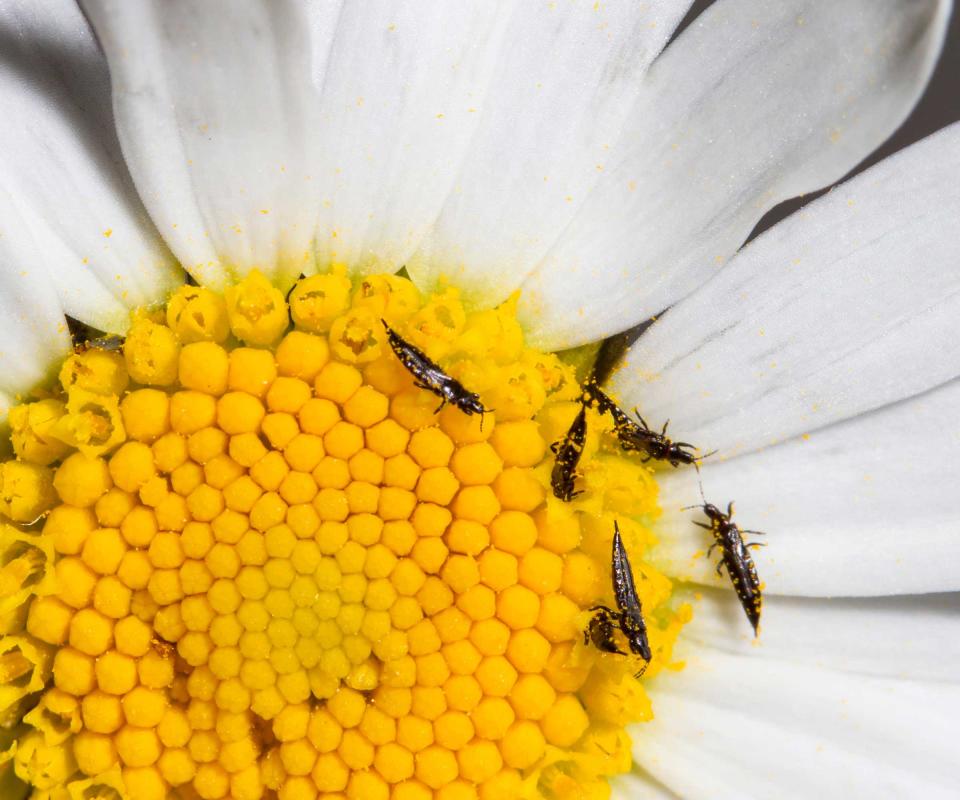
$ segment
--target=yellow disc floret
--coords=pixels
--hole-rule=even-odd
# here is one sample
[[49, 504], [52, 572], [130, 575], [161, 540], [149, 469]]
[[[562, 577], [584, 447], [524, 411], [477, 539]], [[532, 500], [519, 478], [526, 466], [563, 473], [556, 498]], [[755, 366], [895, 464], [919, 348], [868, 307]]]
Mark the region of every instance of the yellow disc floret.
[[259, 270], [252, 270], [244, 280], [226, 290], [225, 297], [230, 327], [234, 335], [246, 344], [260, 346], [274, 344], [288, 326], [288, 309], [282, 293], [269, 282]]
[[[577, 410], [577, 378], [560, 360], [525, 348], [512, 301], [495, 310], [470, 312], [451, 288], [424, 299], [410, 281], [394, 275], [351, 280], [339, 269], [299, 280], [287, 297], [256, 269], [222, 295], [195, 285], [179, 288], [162, 311], [137, 311], [121, 352], [87, 347], [65, 360], [57, 386], [9, 412], [14, 457], [0, 467], [0, 604], [6, 614], [0, 661], [11, 721], [22, 717], [13, 758], [15, 777], [46, 797], [308, 799], [320, 797], [384, 800], [607, 796], [606, 777], [630, 768], [625, 725], [652, 715], [635, 658], [603, 653], [583, 641], [591, 606], [611, 603], [609, 554], [615, 518], [634, 563], [653, 654], [647, 677], [670, 665], [672, 644], [690, 611], [670, 601], [670, 583], [643, 559], [658, 506], [650, 472], [599, 448], [593, 433], [580, 465], [584, 494], [572, 503], [557, 502], [550, 491], [551, 442], [562, 436]], [[389, 345], [381, 319], [498, 411], [469, 415], [421, 387]]]

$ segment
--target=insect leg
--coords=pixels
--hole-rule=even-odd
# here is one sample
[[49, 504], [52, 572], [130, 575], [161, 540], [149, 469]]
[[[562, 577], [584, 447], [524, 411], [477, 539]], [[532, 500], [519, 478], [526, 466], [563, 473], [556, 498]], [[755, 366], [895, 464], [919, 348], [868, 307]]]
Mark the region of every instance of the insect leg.
[[649, 426], [641, 415], [636, 407], [634, 407], [633, 411], [643, 429], [649, 431]]
[[616, 617], [617, 613], [607, 606], [603, 605], [596, 605], [588, 609], [588, 610], [592, 612], [603, 612], [607, 615]]
[[627, 655], [616, 644], [613, 634], [617, 627], [617, 615], [605, 606], [594, 606], [595, 613], [584, 632], [584, 643], [588, 644], [592, 640], [593, 644], [603, 652]]

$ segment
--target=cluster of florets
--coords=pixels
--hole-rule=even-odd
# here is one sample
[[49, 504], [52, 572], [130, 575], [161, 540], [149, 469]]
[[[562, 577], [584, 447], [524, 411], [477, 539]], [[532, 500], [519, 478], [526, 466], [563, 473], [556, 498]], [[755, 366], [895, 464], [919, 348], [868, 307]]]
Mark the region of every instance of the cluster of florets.
[[[354, 288], [341, 271], [300, 280], [288, 298], [256, 272], [223, 293], [185, 285], [161, 311], [137, 313], [121, 350], [82, 348], [64, 362], [56, 389], [9, 411], [15, 459], [0, 465], [0, 510], [9, 520], [2, 537], [0, 665], [13, 767], [19, 778], [53, 797], [215, 798], [486, 798], [604, 796], [605, 776], [630, 767], [625, 723], [650, 716], [630, 659], [601, 656], [581, 643], [586, 608], [609, 594], [610, 520], [617, 514], [643, 573], [643, 605], [652, 615], [653, 672], [665, 664], [683, 614], [668, 610], [669, 583], [640, 561], [650, 539], [641, 522], [656, 513], [656, 491], [646, 470], [598, 453], [595, 441], [583, 462], [589, 491], [570, 507], [549, 497], [548, 443], [569, 424], [579, 394], [573, 370], [555, 357], [526, 350], [511, 307], [468, 315], [452, 290], [422, 300], [412, 283], [396, 276], [369, 277]], [[386, 343], [382, 317], [473, 389], [497, 412], [470, 417], [419, 388]]]

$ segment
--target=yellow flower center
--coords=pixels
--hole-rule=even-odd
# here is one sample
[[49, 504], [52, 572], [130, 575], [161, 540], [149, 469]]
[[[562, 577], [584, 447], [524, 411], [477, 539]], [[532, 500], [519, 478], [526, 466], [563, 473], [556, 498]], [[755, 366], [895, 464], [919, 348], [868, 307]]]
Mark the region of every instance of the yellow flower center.
[[[579, 409], [580, 390], [573, 369], [555, 356], [526, 348], [510, 302], [495, 311], [467, 312], [452, 289], [423, 299], [412, 283], [398, 276], [374, 276], [352, 284], [341, 270], [300, 280], [287, 299], [256, 271], [224, 294], [185, 285], [162, 310], [137, 312], [122, 350], [79, 350], [62, 365], [57, 388], [9, 412], [15, 458], [0, 465], [0, 511], [11, 521], [0, 532], [0, 700], [7, 723], [0, 736], [6, 773], [56, 797], [156, 799], [168, 797], [303, 800], [320, 796], [377, 800], [607, 797], [607, 776], [630, 769], [631, 755], [625, 725], [652, 717], [635, 657], [603, 653], [583, 638], [595, 603], [612, 605], [611, 542], [616, 519], [632, 562], [653, 655], [646, 677], [670, 665], [671, 647], [690, 610], [670, 602], [671, 584], [644, 560], [658, 508], [652, 472], [609, 447], [601, 417], [592, 411], [578, 481], [584, 491], [568, 504], [551, 495], [552, 442], [562, 439]], [[480, 397], [491, 413], [469, 415], [419, 386], [389, 345], [381, 319]]]

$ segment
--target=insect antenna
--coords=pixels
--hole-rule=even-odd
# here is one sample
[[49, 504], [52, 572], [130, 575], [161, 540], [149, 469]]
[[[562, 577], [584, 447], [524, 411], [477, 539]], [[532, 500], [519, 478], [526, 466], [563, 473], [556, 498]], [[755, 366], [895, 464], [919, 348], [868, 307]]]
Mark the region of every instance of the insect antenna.
[[699, 471], [699, 467], [697, 470], [699, 491], [700, 491], [702, 501], [703, 501], [702, 505], [692, 505], [680, 508], [682, 510], [689, 510], [693, 509], [702, 508], [707, 505], [701, 479]]
[[289, 303], [289, 299], [293, 292], [299, 282], [305, 279], [305, 273], [301, 272], [298, 277], [290, 287], [285, 296], [285, 300]]
[[[692, 463], [697, 472], [699, 477], [700, 471], [700, 463], [705, 459], [719, 452], [716, 449], [696, 458], [692, 459]], [[701, 491], [702, 493], [702, 486]]]
[[490, 413], [495, 412], [495, 409], [485, 409], [480, 415], [480, 419], [479, 426], [481, 433], [483, 430], [483, 422], [485, 413]]

